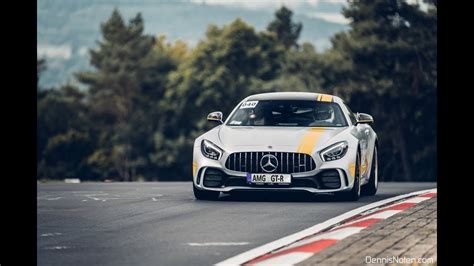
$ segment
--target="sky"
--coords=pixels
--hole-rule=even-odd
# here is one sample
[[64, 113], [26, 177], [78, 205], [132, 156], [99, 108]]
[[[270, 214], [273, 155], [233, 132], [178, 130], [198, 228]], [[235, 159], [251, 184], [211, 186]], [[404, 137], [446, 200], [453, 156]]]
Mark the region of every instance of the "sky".
[[[273, 20], [275, 11], [284, 5], [294, 12], [293, 21], [303, 23], [303, 28], [298, 42], [311, 42], [319, 53], [331, 47], [330, 38], [339, 31], [348, 30], [350, 21], [341, 14], [342, 8], [347, 5], [347, 0], [37, 0], [37, 57], [47, 59], [47, 70], [42, 74], [40, 85], [50, 87], [74, 80], [73, 73], [90, 69], [89, 58], [89, 49], [94, 49], [101, 38], [100, 31], [100, 24], [107, 20], [114, 8], [118, 8], [126, 21], [140, 12], [145, 22], [145, 33], [155, 36], [165, 35], [168, 41], [183, 40], [192, 48], [196, 46], [205, 36], [206, 30], [209, 24], [214, 24], [220, 27], [230, 23], [237, 18], [241, 18], [258, 31], [265, 30], [266, 26]], [[422, 9], [426, 6], [419, 0], [407, 0], [408, 2], [420, 4]]]
[[[155, 36], [164, 35], [168, 41], [183, 40], [192, 48], [205, 37], [205, 33], [209, 24], [220, 26], [228, 24], [237, 18], [241, 18], [252, 26], [258, 31], [265, 30], [266, 26], [273, 20], [275, 11], [284, 5], [294, 12], [293, 20], [303, 24], [303, 29], [300, 36], [299, 42], [311, 42], [319, 53], [331, 47], [330, 38], [337, 32], [349, 29], [349, 21], [341, 13], [343, 7], [347, 5], [346, 0], [37, 0], [37, 57], [47, 59], [47, 70], [42, 74], [40, 85], [47, 87], [56, 86], [70, 81], [74, 82], [73, 73], [90, 69], [89, 58], [89, 49], [97, 47], [97, 43], [101, 38], [99, 25], [108, 19], [113, 9], [117, 7], [126, 22], [140, 12], [145, 22], [145, 33]], [[423, 10], [425, 6], [420, 0], [406, 0], [411, 3], [420, 3]]]
[[[328, 3], [335, 4], [346, 5], [347, 0], [252, 0], [190, 0], [191, 2], [204, 4], [211, 5], [217, 5], [243, 8], [253, 10], [263, 10], [276, 9], [284, 5], [285, 6], [293, 10], [299, 10], [299, 8], [309, 5], [315, 9], [322, 3]], [[315, 12], [310, 9], [304, 14], [311, 17], [320, 18], [329, 22], [344, 24], [348, 24], [349, 21], [339, 12]]]
[[[172, 3], [178, 6], [183, 3], [195, 5], [200, 8], [205, 7], [209, 9], [222, 8], [226, 11], [233, 10], [237, 15], [239, 10], [265, 14], [268, 18], [272, 17], [274, 11], [284, 5], [292, 10], [296, 17], [304, 17], [322, 20], [328, 22], [342, 25], [346, 25], [350, 22], [340, 13], [342, 7], [347, 4], [345, 0], [158, 0], [152, 5], [157, 6]], [[76, 53], [83, 56], [87, 54], [87, 47], [80, 47], [75, 51], [70, 43], [65, 42], [57, 43], [51, 42], [49, 38], [46, 42], [40, 32], [45, 32], [41, 25], [39, 27], [37, 51], [40, 57], [63, 59], [70, 59], [73, 53]], [[181, 31], [178, 25], [176, 25], [177, 30], [175, 31], [168, 25], [154, 25], [146, 30], [148, 33], [157, 34], [161, 33], [167, 35], [173, 39], [181, 39], [186, 41], [190, 46], [194, 46], [199, 40], [193, 36], [188, 36]], [[124, 13], [131, 9], [130, 6], [135, 5], [132, 0], [128, 5], [127, 1], [115, 0], [103, 0], [94, 2], [94, 6], [101, 6], [109, 4], [111, 9], [112, 5], [118, 7]], [[324, 49], [328, 47], [329, 42], [328, 38], [310, 39], [305, 36], [306, 32], [304, 30], [301, 37], [305, 41], [311, 41], [317, 46]], [[145, 20], [145, 27], [149, 26], [150, 18], [155, 16], [155, 14], [148, 15], [150, 11], [140, 9], [140, 1], [138, 1], [134, 9], [148, 16], [144, 16]], [[48, 2], [50, 6], [67, 5], [68, 0], [38, 0], [39, 3]], [[187, 20], [193, 21], [195, 18], [180, 16], [178, 20], [181, 24]], [[42, 17], [43, 12], [38, 12], [39, 19], [47, 19], [51, 14]], [[75, 13], [86, 12], [83, 6]], [[72, 19], [63, 24], [66, 25], [74, 23]], [[171, 24], [179, 24], [175, 21], [170, 21]], [[58, 30], [57, 35], [65, 33]], [[202, 34], [205, 30], [205, 26], [202, 26]], [[48, 31], [55, 31], [53, 27]], [[178, 36], [180, 31], [183, 36]], [[177, 17], [180, 12], [176, 12]], [[210, 18], [209, 22], [214, 22]]]

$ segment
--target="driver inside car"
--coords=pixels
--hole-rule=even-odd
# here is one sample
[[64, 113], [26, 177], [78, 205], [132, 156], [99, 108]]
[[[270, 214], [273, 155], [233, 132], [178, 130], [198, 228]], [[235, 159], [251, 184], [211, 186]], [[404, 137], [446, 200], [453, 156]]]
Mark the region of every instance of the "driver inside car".
[[333, 108], [329, 105], [320, 105], [319, 108], [315, 109], [313, 114], [314, 122], [309, 125], [310, 126], [317, 125], [315, 124], [327, 123], [329, 124], [334, 123], [334, 119], [335, 117]]

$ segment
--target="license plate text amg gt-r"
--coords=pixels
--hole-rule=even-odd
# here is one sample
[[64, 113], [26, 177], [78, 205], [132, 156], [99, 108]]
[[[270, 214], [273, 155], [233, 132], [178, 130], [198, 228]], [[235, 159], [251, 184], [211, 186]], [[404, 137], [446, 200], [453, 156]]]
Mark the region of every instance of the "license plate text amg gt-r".
[[348, 200], [358, 200], [361, 194], [374, 195], [378, 186], [377, 136], [370, 125], [374, 121], [370, 115], [362, 113], [354, 114], [340, 97], [324, 94], [296, 92], [281, 92], [251, 95], [240, 101], [224, 122], [222, 112], [211, 112], [206, 119], [219, 123], [219, 125], [198, 137], [194, 143], [192, 170], [193, 178], [193, 191], [197, 199], [210, 200], [217, 199], [221, 192], [228, 193], [235, 191], [265, 190], [282, 191], [305, 191], [313, 193], [334, 193]]

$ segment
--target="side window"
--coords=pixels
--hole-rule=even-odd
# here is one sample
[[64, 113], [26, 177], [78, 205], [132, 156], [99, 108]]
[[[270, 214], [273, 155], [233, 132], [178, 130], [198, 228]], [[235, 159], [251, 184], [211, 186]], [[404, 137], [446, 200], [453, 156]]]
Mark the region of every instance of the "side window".
[[354, 114], [347, 104], [345, 102], [344, 104], [346, 108], [347, 108], [349, 117], [352, 123], [352, 124], [356, 124], [357, 122], [357, 120]]

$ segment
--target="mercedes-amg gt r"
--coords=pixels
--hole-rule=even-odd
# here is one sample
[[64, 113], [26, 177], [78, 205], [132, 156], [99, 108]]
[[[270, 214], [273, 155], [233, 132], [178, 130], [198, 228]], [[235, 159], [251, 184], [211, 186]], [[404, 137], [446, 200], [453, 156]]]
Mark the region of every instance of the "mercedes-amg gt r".
[[196, 139], [194, 145], [192, 169], [194, 194], [197, 199], [211, 200], [218, 199], [221, 192], [228, 193], [236, 191], [246, 191], [250, 190], [305, 191], [313, 193], [335, 193], [349, 200], [358, 200], [361, 194], [375, 195], [378, 185], [377, 136], [370, 125], [374, 121], [370, 115], [362, 113], [353, 113], [341, 98], [332, 95], [313, 93], [291, 92], [253, 94], [242, 100], [224, 121], [222, 112], [211, 112], [206, 119], [220, 124]]

